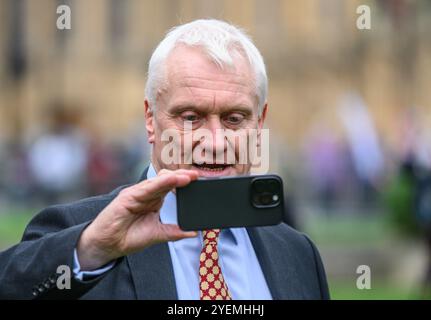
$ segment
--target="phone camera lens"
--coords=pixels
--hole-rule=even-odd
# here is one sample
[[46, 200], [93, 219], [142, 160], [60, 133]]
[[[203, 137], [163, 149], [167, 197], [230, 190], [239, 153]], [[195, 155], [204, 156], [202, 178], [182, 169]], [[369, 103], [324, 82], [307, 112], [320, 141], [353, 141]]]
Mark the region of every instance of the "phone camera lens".
[[251, 200], [254, 206], [260, 208], [266, 208], [275, 207], [279, 205], [281, 201], [282, 187], [280, 181], [271, 177], [265, 177], [259, 178], [253, 181], [251, 191]]
[[263, 205], [267, 205], [271, 204], [273, 200], [272, 199], [272, 194], [268, 193], [263, 193], [260, 197], [260, 201]]
[[257, 180], [259, 181], [255, 181], [254, 185], [254, 189], [258, 192], [260, 193], [264, 191], [265, 189], [265, 182], [261, 180]]
[[274, 180], [272, 180], [268, 182], [268, 191], [274, 193], [278, 191], [279, 189], [279, 185], [278, 181]]

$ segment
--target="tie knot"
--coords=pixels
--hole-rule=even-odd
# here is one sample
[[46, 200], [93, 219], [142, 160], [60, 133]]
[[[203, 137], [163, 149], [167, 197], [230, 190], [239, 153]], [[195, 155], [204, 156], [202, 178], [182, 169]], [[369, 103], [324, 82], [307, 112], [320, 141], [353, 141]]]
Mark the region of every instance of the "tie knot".
[[215, 245], [217, 244], [219, 235], [220, 233], [220, 229], [209, 229], [211, 230], [206, 230], [202, 231], [204, 245], [209, 245], [207, 244]]

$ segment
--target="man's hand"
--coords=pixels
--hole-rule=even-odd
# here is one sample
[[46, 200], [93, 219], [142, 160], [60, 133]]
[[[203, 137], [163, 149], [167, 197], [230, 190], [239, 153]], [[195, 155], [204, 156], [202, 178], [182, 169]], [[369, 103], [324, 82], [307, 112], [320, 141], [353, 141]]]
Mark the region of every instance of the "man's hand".
[[197, 236], [197, 232], [183, 232], [178, 225], [160, 223], [159, 211], [168, 192], [177, 187], [182, 187], [197, 179], [199, 173], [189, 170], [179, 170], [173, 171], [161, 170], [157, 176], [122, 190], [119, 194], [97, 217], [83, 232], [77, 246], [78, 257], [82, 270], [94, 270], [115, 259], [143, 249], [157, 243], [178, 240]]

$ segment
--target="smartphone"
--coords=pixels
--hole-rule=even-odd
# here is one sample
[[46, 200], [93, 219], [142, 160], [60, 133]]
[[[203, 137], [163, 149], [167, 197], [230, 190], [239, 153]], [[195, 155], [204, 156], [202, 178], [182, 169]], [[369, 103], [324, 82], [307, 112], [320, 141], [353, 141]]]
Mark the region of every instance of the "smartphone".
[[276, 175], [261, 175], [257, 176], [241, 176], [199, 179], [182, 188], [177, 188], [176, 192], [178, 221], [179, 226], [186, 231], [194, 231], [218, 228], [243, 227], [273, 225], [280, 223], [284, 215], [284, 200], [282, 179]]

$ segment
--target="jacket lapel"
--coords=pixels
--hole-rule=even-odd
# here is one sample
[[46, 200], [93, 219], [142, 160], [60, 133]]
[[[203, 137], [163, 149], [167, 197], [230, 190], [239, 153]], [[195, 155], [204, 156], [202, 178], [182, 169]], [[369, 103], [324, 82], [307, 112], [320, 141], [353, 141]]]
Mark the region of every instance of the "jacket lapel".
[[173, 269], [168, 244], [166, 243], [153, 245], [137, 253], [127, 257], [129, 265], [136, 291], [137, 296], [139, 300], [174, 300], [178, 299], [177, 294]]
[[297, 268], [295, 268], [296, 262], [294, 257], [290, 257], [289, 248], [283, 240], [278, 237], [273, 227], [253, 227], [247, 229], [251, 241], [273, 299], [277, 300], [282, 299], [301, 299], [303, 287], [298, 279], [301, 279]]

